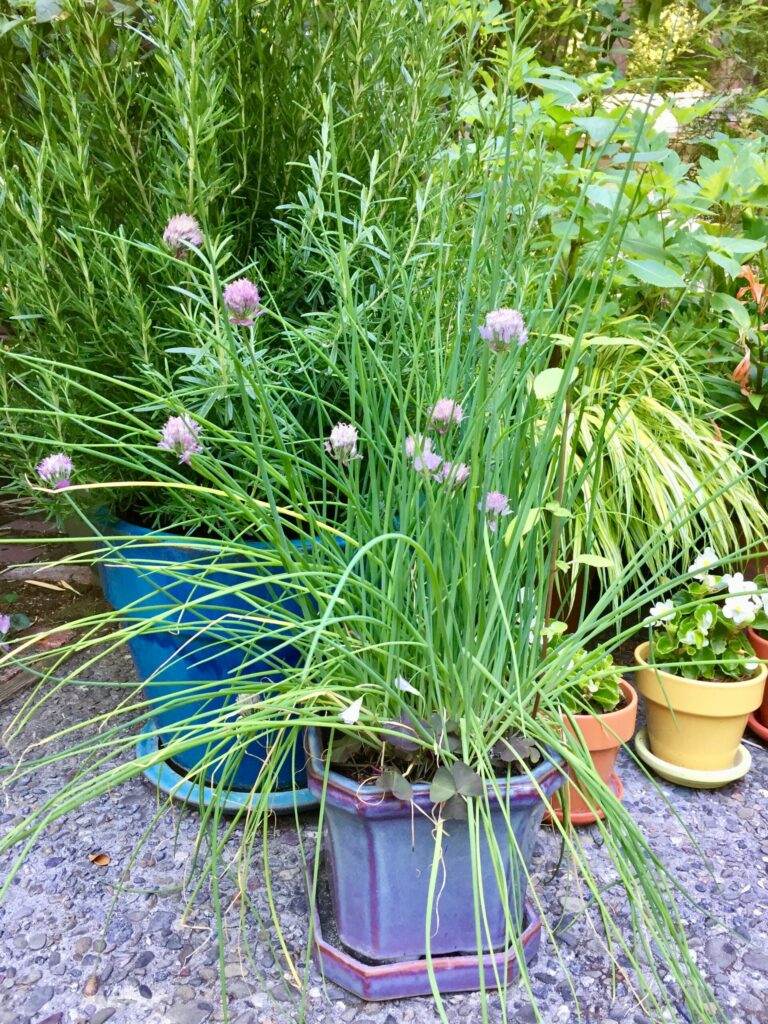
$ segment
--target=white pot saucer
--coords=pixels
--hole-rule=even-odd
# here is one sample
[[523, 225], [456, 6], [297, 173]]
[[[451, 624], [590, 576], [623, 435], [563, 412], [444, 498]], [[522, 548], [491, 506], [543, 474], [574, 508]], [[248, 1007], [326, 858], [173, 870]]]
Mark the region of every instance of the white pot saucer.
[[653, 754], [648, 741], [647, 729], [643, 728], [635, 735], [635, 749], [639, 758], [659, 776], [673, 783], [691, 788], [710, 789], [718, 788], [743, 778], [750, 769], [752, 762], [751, 754], [743, 744], [739, 746], [733, 766], [726, 769], [710, 771], [691, 769], [670, 763]]

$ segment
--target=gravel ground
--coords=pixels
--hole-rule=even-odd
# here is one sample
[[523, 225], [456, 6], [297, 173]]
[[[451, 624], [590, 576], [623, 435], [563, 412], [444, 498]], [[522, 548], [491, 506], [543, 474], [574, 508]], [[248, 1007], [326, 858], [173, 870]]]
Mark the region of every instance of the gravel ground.
[[[219, 958], [209, 882], [194, 894], [194, 852], [199, 823], [196, 814], [162, 806], [155, 790], [139, 776], [55, 822], [34, 840], [0, 907], [0, 1024], [105, 1024], [193, 1024], [225, 1020], [219, 984]], [[768, 1024], [768, 819], [768, 751], [755, 742], [753, 770], [745, 780], [716, 792], [692, 791], [661, 783], [658, 791], [625, 753], [619, 763], [627, 805], [653, 846], [695, 896], [702, 908], [688, 930], [696, 957], [733, 1024]], [[299, 1019], [296, 995], [275, 963], [258, 848], [254, 849], [248, 886], [255, 910], [263, 916], [263, 928], [250, 912], [241, 928], [241, 906], [232, 899], [237, 835], [223, 848], [220, 887], [225, 906], [222, 962], [228, 985], [228, 1019], [239, 1024], [276, 1024]], [[545, 1024], [578, 1020], [566, 969], [572, 976], [584, 1020], [608, 1024], [653, 1022], [621, 977], [613, 990], [608, 958], [595, 930], [582, 914], [560, 937], [561, 965], [546, 938], [530, 972]], [[93, 681], [127, 682], [135, 678], [127, 652], [117, 650], [80, 674], [83, 684], [60, 689], [30, 720], [20, 738], [5, 731], [29, 694], [24, 692], [0, 707], [0, 769], [16, 764], [29, 743], [94, 715], [111, 711], [127, 693], [116, 685], [93, 686]], [[431, 1024], [439, 1019], [429, 998], [377, 1004], [361, 1002], [322, 979], [313, 967], [307, 985], [307, 1024], [354, 1022], [361, 1024]], [[279, 820], [270, 837], [273, 888], [288, 947], [302, 970], [306, 954], [307, 902], [302, 888], [299, 840], [292, 821]], [[0, 836], [55, 793], [63, 772], [75, 772], [74, 761], [41, 767], [28, 777], [0, 778]], [[559, 849], [550, 830], [543, 829], [533, 869], [546, 907], [573, 913], [583, 905], [565, 864], [553, 879]], [[483, 1015], [477, 993], [447, 998], [448, 1020], [480, 1024]], [[536, 1020], [522, 985], [508, 994], [509, 1020], [523, 1024]], [[597, 829], [582, 831], [584, 846], [598, 873], [610, 877]], [[316, 837], [316, 819], [310, 814], [301, 819], [304, 840]], [[0, 879], [5, 879], [14, 862], [14, 854], [0, 855]], [[620, 898], [606, 897], [616, 916], [624, 916]], [[491, 1000], [490, 1021], [500, 1020], [499, 1006]], [[88, 858], [103, 853], [110, 858], [106, 867]], [[94, 593], [82, 597], [92, 606]], [[675, 1019], [688, 1020], [681, 1009]]]

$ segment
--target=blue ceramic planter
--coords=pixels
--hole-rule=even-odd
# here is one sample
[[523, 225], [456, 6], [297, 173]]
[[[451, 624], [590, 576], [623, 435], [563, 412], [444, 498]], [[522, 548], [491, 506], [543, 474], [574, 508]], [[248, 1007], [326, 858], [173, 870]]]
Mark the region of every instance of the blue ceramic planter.
[[[281, 682], [285, 668], [296, 665], [300, 653], [285, 642], [285, 635], [259, 639], [257, 648], [249, 637], [249, 625], [234, 619], [217, 624], [229, 613], [253, 613], [255, 600], [279, 600], [282, 610], [299, 615], [300, 605], [269, 579], [281, 570], [233, 555], [221, 556], [208, 542], [203, 546], [183, 537], [151, 531], [120, 520], [102, 522], [102, 533], [111, 538], [98, 569], [107, 602], [132, 620], [152, 618], [165, 611], [167, 625], [127, 641], [164, 744], [181, 741], [185, 748], [174, 755], [174, 763], [185, 772], [194, 772], [208, 751], [215, 754], [215, 762], [205, 775], [208, 782], [223, 781], [229, 789], [251, 790], [262, 769], [271, 737], [259, 736], [238, 750], [235, 741], [207, 738], [204, 730], [228, 713], [234, 715], [235, 694], [228, 691], [239, 670], [260, 674], [260, 682]], [[287, 758], [279, 769], [278, 788], [306, 785], [305, 760], [301, 742], [293, 758]], [[220, 587], [241, 586], [240, 593], [222, 593]], [[192, 607], [187, 603], [208, 597], [212, 600]], [[267, 545], [248, 544], [256, 553]]]
[[[336, 927], [344, 946], [374, 961], [412, 960], [426, 955], [425, 929], [430, 875], [434, 849], [434, 806], [429, 798], [429, 784], [414, 785], [413, 806], [330, 770], [325, 798], [326, 850]], [[546, 807], [540, 793], [550, 796], [565, 782], [567, 776], [559, 763], [544, 762], [531, 775], [514, 778], [508, 785], [500, 780], [503, 801], [500, 805], [490, 786], [488, 798], [492, 825], [509, 897], [503, 900], [497, 883], [488, 842], [481, 827], [479, 858], [490, 945], [500, 951], [507, 945], [505, 902], [521, 934], [526, 890], [526, 871]], [[446, 821], [442, 847], [441, 891], [431, 927], [431, 951], [435, 956], [476, 950], [475, 916], [469, 827], [467, 821]], [[309, 730], [308, 786], [317, 798], [322, 794], [325, 768], [320, 737], [316, 730]], [[519, 858], [510, 841], [504, 815], [508, 815], [520, 852]]]

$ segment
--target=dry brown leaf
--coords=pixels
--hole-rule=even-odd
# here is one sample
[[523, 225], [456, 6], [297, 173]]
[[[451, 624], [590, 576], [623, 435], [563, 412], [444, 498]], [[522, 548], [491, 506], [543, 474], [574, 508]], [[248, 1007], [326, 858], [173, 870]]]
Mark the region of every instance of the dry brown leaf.
[[83, 994], [89, 997], [93, 996], [98, 992], [99, 982], [98, 976], [94, 974], [88, 977], [83, 989]]
[[105, 867], [109, 865], [111, 860], [110, 855], [104, 852], [96, 854], [88, 854], [88, 859], [97, 866], [101, 867]]

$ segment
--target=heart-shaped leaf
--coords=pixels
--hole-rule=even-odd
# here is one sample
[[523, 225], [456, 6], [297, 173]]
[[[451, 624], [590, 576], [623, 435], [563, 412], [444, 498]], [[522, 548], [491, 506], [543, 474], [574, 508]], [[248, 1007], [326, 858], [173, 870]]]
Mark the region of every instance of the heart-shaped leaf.
[[443, 803], [457, 794], [456, 786], [452, 772], [447, 767], [441, 766], [437, 770], [430, 786], [430, 800], [434, 803]]
[[394, 770], [390, 770], [383, 773], [376, 781], [376, 787], [384, 792], [391, 793], [398, 799], [407, 802], [411, 802], [413, 795], [412, 787], [408, 780], [399, 772]]
[[466, 801], [460, 795], [455, 795], [443, 804], [442, 813], [442, 817], [447, 820], [466, 820], [468, 816]]
[[457, 762], [453, 767], [453, 777], [456, 787], [457, 792], [466, 797], [478, 797], [483, 795], [484, 789], [483, 782], [479, 774], [463, 762]]

